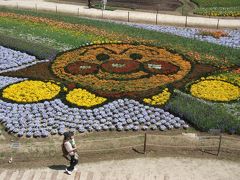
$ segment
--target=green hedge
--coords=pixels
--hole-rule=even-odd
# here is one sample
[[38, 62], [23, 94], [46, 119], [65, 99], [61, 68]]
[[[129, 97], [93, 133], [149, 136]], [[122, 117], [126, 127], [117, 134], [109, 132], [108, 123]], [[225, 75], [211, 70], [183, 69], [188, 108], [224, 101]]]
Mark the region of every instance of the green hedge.
[[214, 103], [198, 99], [190, 95], [184, 93], [178, 90], [174, 90], [173, 96], [170, 100], [166, 106], [166, 109], [173, 113], [181, 116], [185, 119], [191, 124], [198, 129], [204, 131], [208, 131], [208, 130], [217, 128], [222, 130], [226, 132], [231, 132], [233, 131], [240, 135], [240, 115], [239, 117], [240, 104], [239, 102], [230, 104], [224, 103]]

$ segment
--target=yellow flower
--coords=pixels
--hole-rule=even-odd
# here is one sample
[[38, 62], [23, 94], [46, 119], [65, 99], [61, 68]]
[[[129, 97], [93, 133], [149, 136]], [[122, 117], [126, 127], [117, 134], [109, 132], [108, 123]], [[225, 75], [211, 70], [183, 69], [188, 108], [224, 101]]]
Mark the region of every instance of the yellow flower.
[[52, 82], [47, 82], [32, 80], [27, 80], [22, 82], [11, 85], [3, 90], [2, 96], [4, 98], [18, 102], [22, 102], [27, 103], [37, 102], [43, 100], [48, 100], [53, 98], [57, 95], [58, 95], [61, 89], [59, 86]]
[[196, 97], [208, 100], [217, 101], [229, 101], [238, 99], [240, 96], [240, 88], [230, 83], [219, 80], [204, 80], [192, 85], [190, 89], [191, 94]]
[[79, 106], [87, 107], [91, 107], [96, 105], [101, 104], [107, 100], [106, 98], [96, 96], [96, 95], [91, 93], [86, 90], [79, 88], [75, 89], [74, 89], [67, 94], [66, 99], [68, 101], [71, 103], [75, 104]]
[[169, 88], [166, 88], [162, 91], [164, 92], [158, 93], [160, 94], [150, 97], [152, 98], [147, 98], [143, 99], [144, 102], [152, 105], [164, 105], [169, 99], [171, 94], [168, 89]]

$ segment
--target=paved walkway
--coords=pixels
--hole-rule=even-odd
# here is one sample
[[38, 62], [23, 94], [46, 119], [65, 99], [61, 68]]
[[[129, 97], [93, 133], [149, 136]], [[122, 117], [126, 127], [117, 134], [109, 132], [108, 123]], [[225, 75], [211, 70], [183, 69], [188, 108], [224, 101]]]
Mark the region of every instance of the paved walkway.
[[5, 6], [18, 8], [33, 9], [37, 11], [40, 10], [46, 10], [55, 12], [59, 13], [61, 12], [68, 13], [76, 15], [89, 17], [113, 20], [118, 20], [125, 21], [142, 23], [159, 24], [176, 25], [180, 26], [197, 27], [226, 28], [240, 28], [240, 19], [226, 19], [210, 18], [200, 17], [178, 16], [172, 15], [151, 13], [145, 12], [130, 11], [122, 10], [109, 11], [105, 11], [94, 9], [88, 9], [88, 7], [84, 6], [68, 4], [64, 4], [51, 2], [45, 2], [41, 0], [0, 0], [0, 6]]
[[61, 180], [69, 179], [74, 180], [121, 180], [183, 180], [235, 180], [239, 179], [240, 163], [211, 159], [204, 159], [182, 158], [143, 158], [127, 160], [116, 160], [93, 163], [80, 164], [77, 171], [76, 171], [70, 176], [64, 173], [65, 166], [61, 165], [55, 165], [50, 168], [36, 169], [14, 170], [8, 170], [0, 169], [0, 179], [3, 180]]

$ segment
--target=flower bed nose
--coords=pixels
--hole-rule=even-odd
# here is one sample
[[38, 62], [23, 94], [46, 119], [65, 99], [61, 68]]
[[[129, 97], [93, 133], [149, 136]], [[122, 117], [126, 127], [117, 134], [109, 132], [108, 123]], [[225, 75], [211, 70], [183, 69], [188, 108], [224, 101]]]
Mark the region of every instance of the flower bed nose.
[[138, 61], [130, 60], [110, 60], [106, 62], [101, 65], [101, 68], [105, 71], [111, 73], [130, 73], [135, 72], [139, 70], [140, 64]]

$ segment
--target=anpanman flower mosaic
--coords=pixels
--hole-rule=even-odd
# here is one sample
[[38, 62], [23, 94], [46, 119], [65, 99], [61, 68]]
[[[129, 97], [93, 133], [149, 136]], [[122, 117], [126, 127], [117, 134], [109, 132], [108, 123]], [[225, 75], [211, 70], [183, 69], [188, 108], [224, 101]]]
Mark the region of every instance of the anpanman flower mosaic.
[[57, 57], [52, 65], [53, 73], [59, 77], [72, 83], [80, 84], [84, 88], [94, 89], [94, 92], [102, 96], [111, 97], [115, 98], [117, 93], [118, 97], [128, 96], [129, 97], [146, 97], [146, 95], [153, 95], [164, 85], [183, 79], [188, 74], [191, 69], [191, 64], [180, 55], [161, 48], [140, 44], [141, 45], [125, 44], [118, 44], [111, 43], [107, 44], [90, 44], [75, 50], [69, 51]]
[[69, 92], [66, 97], [66, 100], [71, 103], [82, 107], [90, 107], [101, 104], [107, 100], [106, 98], [96, 96], [96, 95], [91, 93], [84, 89], [78, 88], [76, 88]]
[[163, 105], [170, 99], [171, 93], [170, 93], [168, 88], [165, 88], [162, 92], [158, 94], [153, 96], [150, 98], [145, 98], [142, 100], [146, 103], [153, 105]]
[[216, 101], [228, 101], [237, 100], [240, 96], [240, 89], [239, 87], [227, 82], [219, 80], [203, 80], [196, 83], [191, 86], [190, 91], [193, 96], [207, 100]]
[[35, 80], [27, 80], [9, 86], [3, 90], [2, 95], [2, 97], [16, 102], [25, 103], [31, 103], [38, 102], [44, 100], [49, 100], [53, 98], [58, 95], [61, 90], [61, 87], [54, 83], [49, 81], [50, 82], [46, 82]]

